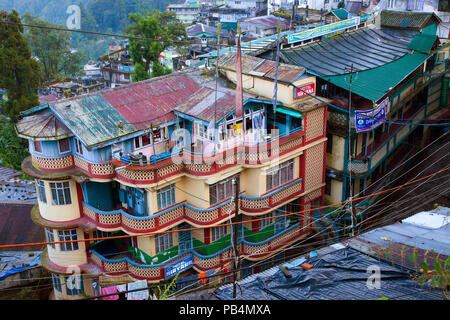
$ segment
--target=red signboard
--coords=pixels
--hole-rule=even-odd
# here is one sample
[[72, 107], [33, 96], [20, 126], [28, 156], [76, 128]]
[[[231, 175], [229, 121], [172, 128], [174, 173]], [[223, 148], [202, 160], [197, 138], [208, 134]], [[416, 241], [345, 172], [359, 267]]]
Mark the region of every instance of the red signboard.
[[300, 91], [297, 87], [296, 89], [295, 87], [294, 98], [297, 99], [308, 95], [304, 92], [302, 91], [305, 91], [310, 94], [314, 94], [315, 90], [315, 85], [316, 84], [312, 83], [310, 84], [309, 84], [299, 87], [301, 89]]

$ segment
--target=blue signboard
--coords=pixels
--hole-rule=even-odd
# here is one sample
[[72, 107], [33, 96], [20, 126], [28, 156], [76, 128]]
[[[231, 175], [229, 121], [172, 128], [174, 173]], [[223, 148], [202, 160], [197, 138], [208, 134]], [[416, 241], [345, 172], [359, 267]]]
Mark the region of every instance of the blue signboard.
[[351, 27], [356, 26], [360, 24], [360, 16], [326, 25], [316, 28], [295, 33], [288, 36], [288, 44], [309, 39], [328, 34], [334, 32], [344, 30]]
[[193, 262], [192, 255], [190, 255], [180, 260], [179, 260], [171, 264], [164, 269], [165, 271], [165, 278], [167, 279], [175, 275], [180, 272], [188, 269], [192, 267], [193, 266]]
[[355, 110], [355, 124], [356, 132], [366, 131], [374, 128], [383, 123], [386, 117], [386, 111], [388, 106], [389, 98], [387, 98], [382, 102], [375, 108], [371, 110], [367, 111], [361, 111]]

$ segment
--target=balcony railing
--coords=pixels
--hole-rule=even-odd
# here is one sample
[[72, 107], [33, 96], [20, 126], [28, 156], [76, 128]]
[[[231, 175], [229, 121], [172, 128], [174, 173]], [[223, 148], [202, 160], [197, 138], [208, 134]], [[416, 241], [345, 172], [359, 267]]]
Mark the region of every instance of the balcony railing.
[[[131, 233], [144, 233], [156, 231], [162, 228], [173, 227], [184, 221], [196, 226], [212, 226], [228, 218], [234, 214], [234, 204], [230, 198], [218, 204], [206, 209], [200, 209], [184, 202], [179, 203], [165, 209], [161, 210], [150, 216], [135, 216], [122, 209], [107, 211], [103, 211], [83, 202], [83, 215], [88, 218], [99, 227], [110, 230], [115, 230], [122, 229]], [[278, 206], [298, 195], [303, 191], [303, 179], [299, 178], [260, 197], [248, 197], [242, 194], [240, 196], [240, 209], [245, 213], [262, 213], [273, 210]]]
[[[388, 137], [381, 143], [368, 155], [364, 157], [360, 156], [355, 160], [350, 161], [347, 169], [356, 175], [364, 175], [376, 168], [387, 156], [394, 151], [397, 147], [417, 126], [413, 125], [398, 125]], [[411, 118], [411, 122], [420, 123], [425, 117], [426, 106], [422, 106]]]

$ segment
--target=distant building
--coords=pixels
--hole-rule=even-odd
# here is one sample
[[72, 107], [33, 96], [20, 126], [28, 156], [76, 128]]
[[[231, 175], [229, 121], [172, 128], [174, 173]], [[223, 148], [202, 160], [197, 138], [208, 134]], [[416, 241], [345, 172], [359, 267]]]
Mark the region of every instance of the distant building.
[[88, 77], [96, 78], [100, 78], [102, 74], [99, 63], [93, 63], [95, 64], [90, 63], [92, 64], [86, 64], [83, 69], [84, 69], [85, 75]]
[[272, 16], [260, 16], [244, 19], [241, 23], [241, 27], [243, 32], [247, 32], [247, 36], [254, 38], [259, 38], [269, 36], [277, 33], [277, 24], [280, 23], [281, 32], [289, 30], [290, 22], [284, 19], [278, 17]]
[[134, 67], [131, 62], [131, 58], [127, 48], [124, 48], [119, 50], [103, 56], [99, 58], [101, 74], [104, 82], [107, 87], [113, 87], [118, 86], [132, 82], [132, 74]]
[[434, 12], [440, 18], [445, 22], [450, 22], [450, 1], [446, 0], [380, 0], [375, 2], [371, 1], [371, 5], [369, 8], [373, 10], [393, 10], [397, 11], [418, 12]]
[[[196, 40], [197, 42], [201, 42], [202, 46], [207, 46], [208, 42], [212, 41], [217, 42], [218, 36], [218, 29], [215, 27], [206, 25], [202, 23], [198, 23], [191, 26], [187, 27], [186, 32], [187, 30], [188, 40]], [[226, 29], [222, 29], [220, 35], [221, 39], [221, 43], [229, 38], [229, 33]]]
[[344, 9], [336, 9], [329, 11], [322, 16], [325, 23], [332, 23], [343, 20], [349, 19], [351, 15], [349, 12]]
[[193, 2], [191, 3], [187, 2], [183, 4], [172, 4], [168, 5], [167, 10], [173, 12], [175, 12], [177, 19], [178, 19], [183, 23], [188, 25], [194, 22], [197, 18], [200, 12], [200, 5], [197, 3]]

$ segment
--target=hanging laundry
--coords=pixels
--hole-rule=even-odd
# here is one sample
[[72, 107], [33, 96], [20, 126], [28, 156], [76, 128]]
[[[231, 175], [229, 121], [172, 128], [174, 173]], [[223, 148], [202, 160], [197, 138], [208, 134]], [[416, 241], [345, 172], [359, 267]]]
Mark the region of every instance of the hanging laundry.
[[130, 283], [127, 284], [127, 291], [129, 291], [139, 289], [144, 289], [139, 291], [129, 292], [127, 294], [127, 300], [148, 300], [149, 298], [149, 292], [147, 288], [148, 287], [147, 282], [146, 280], [139, 280], [141, 281], [137, 281]]
[[[117, 293], [117, 287], [115, 286], [111, 286], [109, 287], [105, 287], [101, 289], [101, 291], [102, 295], [106, 295], [110, 294]], [[109, 296], [103, 297], [102, 300], [118, 300], [119, 298], [119, 296], [117, 295], [111, 295]]]

